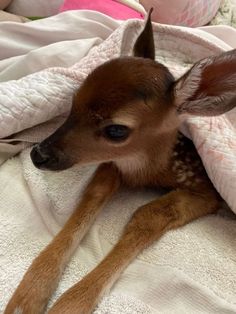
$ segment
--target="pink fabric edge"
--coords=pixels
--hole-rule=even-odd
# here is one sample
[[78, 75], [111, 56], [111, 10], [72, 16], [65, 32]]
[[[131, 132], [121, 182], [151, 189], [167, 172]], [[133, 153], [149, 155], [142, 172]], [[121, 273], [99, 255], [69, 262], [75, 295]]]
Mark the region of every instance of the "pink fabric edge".
[[100, 12], [109, 16], [116, 19], [123, 20], [130, 19], [134, 18], [143, 19], [144, 17], [142, 13], [138, 12], [132, 8], [116, 1], [112, 0], [95, 0], [91, 1], [83, 0], [65, 0], [61, 7], [60, 6], [59, 12], [61, 12], [71, 10], [91, 10]]

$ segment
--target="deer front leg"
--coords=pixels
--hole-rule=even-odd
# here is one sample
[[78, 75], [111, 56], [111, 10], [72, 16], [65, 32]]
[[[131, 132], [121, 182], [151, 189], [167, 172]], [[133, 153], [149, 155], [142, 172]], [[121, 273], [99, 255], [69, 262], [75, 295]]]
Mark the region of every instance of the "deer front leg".
[[40, 254], [33, 262], [23, 278], [8, 304], [4, 313], [7, 314], [14, 314], [18, 313], [25, 314], [36, 314], [43, 313], [50, 296], [57, 286], [58, 282], [65, 267], [75, 249], [95, 219], [99, 211], [110, 198], [113, 193], [117, 190], [120, 182], [119, 175], [116, 168], [110, 164], [104, 164], [99, 167], [84, 193], [80, 204], [63, 228], [53, 240]]
[[124, 270], [137, 255], [145, 248], [161, 237], [168, 230], [179, 227], [193, 220], [210, 213], [216, 210], [218, 204], [215, 192], [199, 195], [183, 190], [174, 191], [146, 205], [139, 208], [134, 214], [124, 231], [123, 235], [117, 244], [103, 261], [91, 272], [78, 283], [71, 288], [62, 295], [49, 312], [49, 314], [90, 314], [103, 295], [108, 292], [112, 286]]

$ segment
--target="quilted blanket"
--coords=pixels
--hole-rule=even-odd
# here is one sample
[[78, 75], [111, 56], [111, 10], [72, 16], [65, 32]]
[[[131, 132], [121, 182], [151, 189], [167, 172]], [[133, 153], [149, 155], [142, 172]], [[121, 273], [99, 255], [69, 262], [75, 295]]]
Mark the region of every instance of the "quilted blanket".
[[[38, 48], [32, 58], [40, 63], [41, 71], [33, 73], [34, 69], [28, 69], [29, 75], [12, 73], [8, 60], [0, 62], [0, 67], [6, 65], [7, 72], [0, 74], [0, 142], [1, 223], [0, 248], [1, 246], [0, 291], [3, 301], [0, 305], [0, 312], [32, 259], [50, 240], [61, 227], [72, 211], [80, 196], [81, 191], [95, 169], [90, 167], [81, 168], [75, 167], [61, 173], [47, 173], [34, 169], [30, 161], [28, 146], [45, 138], [63, 122], [70, 109], [73, 94], [90, 71], [105, 61], [118, 56], [131, 54], [133, 43], [142, 26], [142, 21], [131, 20], [121, 24], [95, 12], [67, 12], [55, 17], [20, 26], [24, 30], [31, 32], [34, 27], [52, 31], [52, 27], [57, 31], [63, 25], [63, 21], [70, 21], [70, 26], [77, 27], [77, 34], [71, 34], [69, 28], [63, 32], [75, 38], [62, 42], [67, 52], [66, 57], [75, 62], [72, 66], [44, 68], [44, 53], [56, 46], [59, 60], [61, 65], [62, 47], [52, 42], [50, 49]], [[111, 296], [107, 297], [95, 311], [97, 313], [174, 313], [199, 313], [235, 313], [236, 309], [235, 243], [236, 235], [236, 224], [234, 216], [224, 210], [217, 215], [207, 217], [166, 235], [161, 241], [143, 253], [127, 270], [114, 288]], [[236, 109], [226, 114], [214, 118], [187, 117], [183, 122], [182, 131], [192, 139], [202, 159], [211, 180], [230, 208], [236, 213], [236, 149]], [[84, 241], [70, 264], [52, 301], [93, 267], [109, 250], [112, 244], [116, 242], [124, 225], [137, 207], [158, 195], [152, 191], [121, 191], [101, 215]], [[201, 58], [232, 49], [232, 45], [203, 30], [194, 30], [185, 28], [161, 25], [154, 25], [154, 36], [156, 44], [156, 59], [168, 66], [177, 79], [185, 71], [195, 62]], [[76, 48], [86, 49], [83, 56], [70, 56], [68, 48], [75, 52], [75, 42], [81, 35], [80, 31], [86, 27], [91, 30], [83, 40], [77, 43]], [[32, 52], [13, 58], [13, 67], [21, 69], [20, 63], [26, 64], [32, 57]], [[13, 81], [14, 75], [23, 76]], [[21, 153], [16, 157], [8, 159], [17, 153]], [[70, 199], [65, 198], [69, 191]], [[9, 30], [7, 22], [4, 27]]]

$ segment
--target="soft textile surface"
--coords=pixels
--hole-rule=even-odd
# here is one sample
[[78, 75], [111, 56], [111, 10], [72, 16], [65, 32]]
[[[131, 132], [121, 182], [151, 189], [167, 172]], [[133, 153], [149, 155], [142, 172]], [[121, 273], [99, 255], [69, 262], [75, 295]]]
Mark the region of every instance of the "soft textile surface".
[[220, 25], [218, 24], [224, 25], [228, 25], [234, 27], [236, 27], [236, 0], [222, 0], [221, 3], [221, 5], [216, 15], [209, 24], [212, 25]]
[[205, 25], [210, 22], [215, 15], [220, 6], [221, 0], [183, 0], [179, 1], [173, 0], [140, 0], [140, 2], [144, 7], [148, 11], [153, 6], [154, 10], [152, 17], [154, 22], [192, 27], [195, 27]]
[[[173, 0], [98, 0], [91, 1], [83, 0], [48, 0], [13, 0], [11, 4], [8, 8], [10, 12], [26, 16], [47, 16], [55, 14], [59, 11], [59, 7], [63, 11], [67, 10], [80, 9], [90, 9], [105, 13], [115, 18], [122, 19], [141, 17], [152, 7], [155, 9], [152, 15], [153, 21], [162, 23], [194, 27], [204, 25], [210, 22], [215, 15], [219, 7], [221, 0], [183, 0], [179, 1]], [[127, 5], [123, 7], [120, 3]]]
[[[94, 0], [91, 2], [86, 1], [88, 0], [66, 0], [60, 9], [60, 13], [61, 12], [69, 10], [82, 10], [80, 9], [93, 10], [102, 13], [119, 20], [125, 20], [135, 18], [143, 18], [144, 14], [143, 14], [129, 6], [126, 2], [122, 4], [122, 1], [106, 0]], [[144, 13], [145, 13], [145, 9], [140, 6], [142, 9]], [[133, 2], [138, 5], [135, 1]]]
[[10, 12], [21, 15], [26, 16], [43, 16], [41, 17], [50, 16], [56, 14], [57, 14], [60, 6], [63, 2], [63, 0], [48, 0], [50, 1], [44, 0], [36, 0], [38, 1], [32, 0], [13, 0], [10, 5], [7, 9]]
[[[2, 163], [0, 170], [0, 198], [1, 202], [0, 219], [1, 234], [0, 239], [0, 279], [1, 311], [32, 260], [60, 229], [76, 205], [83, 189], [94, 170], [91, 166], [80, 169], [76, 167], [60, 173], [41, 172], [33, 167], [29, 157], [29, 149], [25, 149], [19, 156], [4, 162], [13, 153], [20, 150], [22, 146], [42, 139], [60, 124], [63, 118], [58, 118], [48, 123], [49, 119], [68, 114], [73, 93], [89, 72], [100, 63], [118, 55], [130, 53], [135, 37], [141, 29], [141, 21], [130, 21], [123, 24], [108, 38], [118, 23], [109, 18], [97, 13], [87, 12], [67, 12], [55, 17], [21, 26], [5, 23], [1, 38], [5, 39], [0, 44], [2, 52], [6, 46], [12, 53], [12, 58], [0, 61], [2, 72], [0, 88], [0, 137], [9, 137], [0, 144]], [[96, 311], [97, 314], [114, 313], [199, 313], [236, 313], [236, 295], [235, 252], [236, 224], [235, 217], [228, 211], [223, 210], [218, 215], [206, 217], [178, 230], [170, 232], [142, 254], [128, 268], [112, 290], [112, 294], [103, 301]], [[153, 191], [121, 191], [105, 209], [82, 243], [65, 272], [53, 300], [78, 280], [101, 260], [117, 240], [125, 223], [136, 208], [161, 194]], [[233, 210], [235, 210], [235, 147], [235, 110], [219, 118], [189, 118], [184, 130], [192, 136], [212, 181]], [[203, 31], [156, 25], [154, 31], [157, 48], [156, 55], [158, 60], [168, 65], [176, 77], [188, 69], [194, 61], [206, 56], [230, 49], [230, 45]], [[22, 51], [6, 38], [17, 29], [18, 41], [23, 43]], [[34, 43], [27, 46], [28, 37], [20, 34], [34, 32]], [[39, 69], [60, 64], [66, 68], [53, 68], [34, 73]], [[84, 37], [80, 41], [82, 28], [88, 30], [88, 40]], [[14, 78], [18, 72], [18, 81], [6, 81]], [[58, 31], [58, 38], [52, 31], [52, 27]], [[36, 51], [29, 52], [35, 44]], [[40, 36], [43, 28], [45, 37]], [[68, 69], [66, 67], [78, 62]], [[14, 146], [8, 143], [13, 140]], [[65, 21], [70, 21], [69, 27]]]

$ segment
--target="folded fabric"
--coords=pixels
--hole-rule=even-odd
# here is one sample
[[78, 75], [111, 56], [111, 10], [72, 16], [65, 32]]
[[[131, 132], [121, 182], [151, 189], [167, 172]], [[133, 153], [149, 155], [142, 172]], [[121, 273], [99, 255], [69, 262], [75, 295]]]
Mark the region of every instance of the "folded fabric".
[[17, 22], [26, 22], [30, 20], [26, 18], [21, 16], [16, 15], [3, 11], [0, 10], [0, 22], [8, 21]]
[[[152, 17], [153, 21], [160, 23], [193, 27], [205, 25], [211, 21], [219, 8], [222, 1], [220, 0], [183, 0], [179, 1], [173, 0], [168, 0], [164, 1], [160, 0], [98, 0], [91, 1], [81, 0], [53, 0], [49, 1], [45, 0], [13, 0], [7, 10], [12, 13], [19, 15], [30, 17], [45, 17], [67, 10], [78, 10], [82, 9], [93, 10], [103, 13], [115, 18], [124, 20], [130, 18], [142, 18], [149, 10], [152, 6], [154, 10]], [[227, 1], [234, 1], [232, 0], [224, 0]]]
[[131, 18], [143, 18], [144, 14], [152, 8], [154, 9], [152, 20], [159, 23], [178, 25], [193, 27], [205, 25], [210, 22], [215, 15], [220, 6], [221, 0], [180, 0], [182, 1], [170, 0], [163, 1], [157, 0], [99, 0], [92, 1], [80, 0], [65, 0], [60, 10], [61, 12], [67, 10], [82, 10], [80, 9], [94, 10], [108, 15], [114, 18], [123, 20]]

